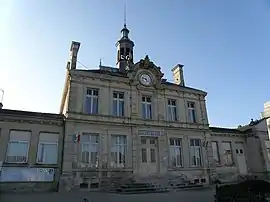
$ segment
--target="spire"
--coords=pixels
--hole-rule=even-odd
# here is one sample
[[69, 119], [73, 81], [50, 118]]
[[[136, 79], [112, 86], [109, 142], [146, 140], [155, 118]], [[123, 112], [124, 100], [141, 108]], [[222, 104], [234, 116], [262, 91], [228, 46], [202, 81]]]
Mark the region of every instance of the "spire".
[[126, 27], [126, 5], [125, 3], [124, 12], [124, 27]]
[[133, 63], [133, 51], [134, 43], [129, 37], [129, 31], [127, 27], [126, 7], [126, 4], [125, 3], [124, 10], [124, 26], [121, 31], [121, 37], [116, 44], [117, 50], [117, 65], [120, 71], [124, 72], [127, 66], [127, 62]]
[[124, 26], [122, 30], [121, 29], [122, 35], [122, 39], [129, 39], [128, 34], [129, 34], [129, 30], [127, 29], [127, 25], [126, 20], [127, 22], [126, 15], [126, 5], [125, 3], [124, 10]]

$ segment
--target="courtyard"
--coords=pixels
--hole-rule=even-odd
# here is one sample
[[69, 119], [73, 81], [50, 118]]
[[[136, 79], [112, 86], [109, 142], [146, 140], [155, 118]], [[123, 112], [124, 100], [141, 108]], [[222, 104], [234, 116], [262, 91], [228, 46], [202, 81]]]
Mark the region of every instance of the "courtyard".
[[25, 193], [11, 194], [0, 194], [0, 202], [26, 202], [31, 201], [46, 202], [50, 201], [51, 202], [57, 202], [61, 201], [70, 202], [77, 202], [81, 201], [84, 197], [90, 200], [89, 202], [131, 202], [150, 202], [148, 201], [163, 202], [167, 201], [174, 202], [184, 201], [195, 202], [214, 202], [214, 190], [209, 188], [208, 189], [186, 190], [176, 191], [165, 193], [142, 194], [126, 195], [113, 194], [109, 193], [87, 192], [53, 193], [33, 193], [29, 194]]

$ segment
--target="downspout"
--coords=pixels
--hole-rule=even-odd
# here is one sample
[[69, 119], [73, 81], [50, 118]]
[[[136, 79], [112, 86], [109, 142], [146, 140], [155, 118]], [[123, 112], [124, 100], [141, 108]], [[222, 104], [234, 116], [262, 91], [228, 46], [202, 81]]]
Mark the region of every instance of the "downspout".
[[63, 125], [62, 134], [63, 134], [62, 137], [63, 137], [62, 140], [62, 145], [61, 154], [60, 169], [60, 174], [59, 179], [57, 183], [57, 190], [59, 193], [60, 183], [61, 177], [63, 173], [63, 169], [64, 157], [64, 151], [65, 135], [65, 118], [62, 114], [62, 127]]
[[62, 146], [61, 156], [60, 171], [61, 176], [63, 174], [63, 170], [64, 156], [64, 151], [65, 137], [66, 136], [65, 133], [66, 129], [65, 131], [65, 126], [66, 122], [65, 121], [65, 117], [63, 117], [63, 123], [62, 121], [63, 125], [63, 128], [62, 133], [63, 131]]

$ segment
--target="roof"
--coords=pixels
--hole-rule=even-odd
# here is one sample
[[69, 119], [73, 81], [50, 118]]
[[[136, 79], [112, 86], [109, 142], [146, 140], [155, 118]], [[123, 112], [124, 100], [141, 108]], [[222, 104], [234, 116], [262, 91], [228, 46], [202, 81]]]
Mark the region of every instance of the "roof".
[[253, 128], [255, 126], [259, 124], [266, 119], [264, 118], [262, 118], [258, 120], [253, 121], [255, 120], [251, 119], [250, 123], [246, 125], [242, 126], [238, 126], [240, 127], [238, 129], [242, 131], [246, 131]]
[[[77, 69], [74, 71], [79, 72], [89, 72], [101, 74], [106, 74], [112, 76], [128, 78], [128, 76], [124, 73], [117, 71], [110, 71], [99, 69], [84, 70], [80, 69]], [[167, 79], [162, 79], [162, 84], [169, 85], [169, 86], [173, 86], [177, 87], [181, 89], [181, 88], [186, 89], [197, 91], [198, 91], [204, 94], [208, 94], [206, 92], [195, 88], [184, 86], [180, 86], [174, 83], [172, 83], [165, 80]], [[119, 70], [117, 68], [113, 68], [111, 69], [115, 69]]]
[[226, 133], [243, 133], [243, 132], [235, 128], [233, 129], [234, 128], [229, 128], [215, 127], [209, 127], [212, 132], [218, 132], [223, 133], [221, 132]]
[[253, 118], [249, 124], [242, 126], [237, 127], [239, 128], [230, 128], [214, 127], [210, 127], [210, 130], [213, 132], [218, 132], [223, 133], [221, 132], [228, 133], [239, 133], [246, 134], [252, 131], [252, 128], [260, 123], [266, 119], [264, 118], [261, 119], [253, 121]]
[[60, 120], [61, 118], [61, 121], [64, 117], [64, 116], [60, 114], [48, 113], [37, 112], [27, 111], [18, 110], [4, 109], [0, 109], [0, 116], [3, 115], [20, 116], [36, 117], [47, 118], [56, 120], [56, 119]]

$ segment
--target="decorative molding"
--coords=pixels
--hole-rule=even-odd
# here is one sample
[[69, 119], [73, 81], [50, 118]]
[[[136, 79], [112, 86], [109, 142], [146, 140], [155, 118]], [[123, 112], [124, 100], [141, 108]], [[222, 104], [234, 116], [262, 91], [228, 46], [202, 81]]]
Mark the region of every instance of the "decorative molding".
[[48, 125], [54, 125], [61, 126], [65, 125], [63, 124], [64, 118], [62, 121], [58, 120], [53, 121], [51, 120], [47, 120], [43, 119], [41, 120], [37, 118], [35, 119], [31, 118], [33, 119], [23, 119], [20, 117], [5, 117], [0, 121], [7, 122], [13, 122], [29, 124], [33, 124]]

